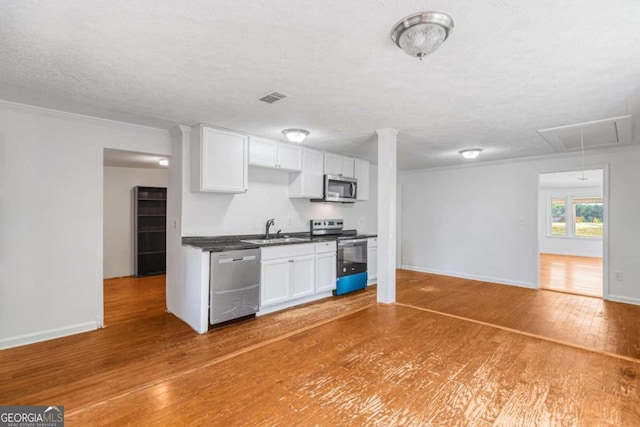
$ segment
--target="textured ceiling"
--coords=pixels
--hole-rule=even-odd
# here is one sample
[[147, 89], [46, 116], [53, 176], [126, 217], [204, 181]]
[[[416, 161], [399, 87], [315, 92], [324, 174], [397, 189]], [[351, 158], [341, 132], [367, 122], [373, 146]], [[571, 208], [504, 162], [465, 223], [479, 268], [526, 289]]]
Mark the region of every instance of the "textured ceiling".
[[539, 184], [540, 188], [548, 189], [573, 188], [586, 188], [599, 187], [601, 191], [603, 184], [603, 171], [599, 169], [597, 170], [591, 170], [564, 172], [552, 173], [544, 173], [539, 175]]
[[[568, 0], [455, 2], [450, 0], [418, 1], [363, 0], [177, 1], [58, 1], [0, 0], [0, 99], [164, 128], [201, 122], [282, 140], [281, 129], [300, 126], [311, 132], [306, 145], [376, 160], [376, 128], [391, 127], [399, 130], [399, 168], [410, 169], [463, 163], [456, 151], [472, 147], [485, 148], [478, 161], [551, 154], [556, 150], [535, 132], [540, 129], [628, 114], [634, 115], [634, 143], [639, 139], [640, 79], [640, 3], [636, 0], [614, 1]], [[455, 32], [438, 51], [421, 62], [404, 54], [389, 39], [390, 28], [402, 17], [424, 9], [445, 11], [455, 19]], [[256, 99], [274, 89], [290, 97], [271, 106]]]

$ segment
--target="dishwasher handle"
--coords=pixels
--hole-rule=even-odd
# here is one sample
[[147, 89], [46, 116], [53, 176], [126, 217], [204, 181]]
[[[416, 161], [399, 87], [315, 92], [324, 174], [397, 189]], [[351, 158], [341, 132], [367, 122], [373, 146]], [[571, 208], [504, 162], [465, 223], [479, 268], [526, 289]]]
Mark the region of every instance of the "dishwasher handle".
[[230, 257], [224, 258], [219, 258], [218, 263], [221, 264], [236, 262], [251, 261], [257, 260], [255, 255], [249, 255], [251, 256], [246, 256], [234, 258]]

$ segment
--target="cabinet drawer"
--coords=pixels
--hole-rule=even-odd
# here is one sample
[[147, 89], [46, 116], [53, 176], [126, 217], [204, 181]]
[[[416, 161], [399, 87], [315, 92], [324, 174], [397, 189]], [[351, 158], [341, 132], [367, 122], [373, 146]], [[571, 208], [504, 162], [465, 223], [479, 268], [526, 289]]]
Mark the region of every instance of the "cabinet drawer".
[[261, 248], [261, 259], [265, 260], [281, 258], [287, 258], [315, 254], [315, 244], [311, 243], [307, 243], [303, 244], [298, 244], [277, 246], [271, 247]]
[[378, 243], [378, 238], [376, 237], [374, 238], [369, 238], [368, 241], [368, 247], [377, 247]]
[[337, 246], [336, 242], [334, 241], [330, 241], [328, 242], [320, 242], [315, 244], [315, 252], [316, 254], [325, 253], [329, 253], [336, 252]]

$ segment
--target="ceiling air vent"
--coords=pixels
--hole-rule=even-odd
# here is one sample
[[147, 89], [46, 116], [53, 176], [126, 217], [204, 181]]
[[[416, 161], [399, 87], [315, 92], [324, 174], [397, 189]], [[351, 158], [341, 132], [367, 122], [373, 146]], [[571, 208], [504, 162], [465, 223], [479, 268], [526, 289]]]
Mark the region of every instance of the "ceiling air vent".
[[268, 104], [272, 104], [281, 100], [287, 97], [288, 96], [279, 92], [273, 91], [258, 99]]
[[604, 146], [610, 146], [620, 144], [626, 144], [631, 142], [632, 116], [626, 115], [612, 118], [538, 130], [539, 135], [544, 138], [557, 152], [578, 150], [581, 149], [581, 130], [584, 134], [584, 148]]

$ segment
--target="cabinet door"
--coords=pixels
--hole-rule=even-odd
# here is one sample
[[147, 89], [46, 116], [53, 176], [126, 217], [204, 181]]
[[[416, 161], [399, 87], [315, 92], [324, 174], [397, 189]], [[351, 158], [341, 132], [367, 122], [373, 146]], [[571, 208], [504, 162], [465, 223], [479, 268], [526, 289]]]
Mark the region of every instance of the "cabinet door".
[[261, 263], [261, 306], [268, 306], [283, 302], [289, 299], [291, 275], [290, 262], [286, 259], [279, 259], [277, 260], [265, 261]]
[[191, 187], [192, 191], [223, 192], [239, 193], [247, 190], [247, 136], [233, 132], [225, 131], [200, 125], [194, 133], [195, 140], [192, 144], [192, 166]]
[[322, 152], [316, 150], [304, 148], [302, 156], [303, 162], [302, 172], [298, 174], [290, 174], [289, 195], [290, 198], [322, 198], [323, 192], [324, 156]]
[[296, 298], [315, 294], [315, 255], [308, 255], [294, 258], [289, 261], [291, 268], [291, 298]]
[[277, 164], [277, 142], [270, 140], [251, 136], [249, 144], [249, 164], [252, 165], [270, 167], [275, 168]]
[[354, 167], [355, 177], [357, 180], [357, 201], [364, 201], [369, 200], [369, 177], [370, 173], [369, 162], [364, 160], [358, 159], [354, 159]]
[[369, 247], [367, 255], [367, 266], [368, 280], [377, 279], [378, 264], [377, 255], [377, 251], [378, 251], [377, 247]]
[[353, 158], [343, 157], [342, 160], [342, 175], [346, 177], [354, 178], [355, 177], [354, 170], [354, 160]]
[[338, 176], [343, 174], [343, 157], [341, 156], [329, 153], [324, 153], [324, 173], [328, 175], [336, 175]]
[[278, 143], [277, 158], [277, 167], [287, 171], [298, 172], [302, 170], [302, 149], [303, 148], [286, 144]]
[[336, 252], [316, 255], [316, 293], [334, 290], [336, 287]]

